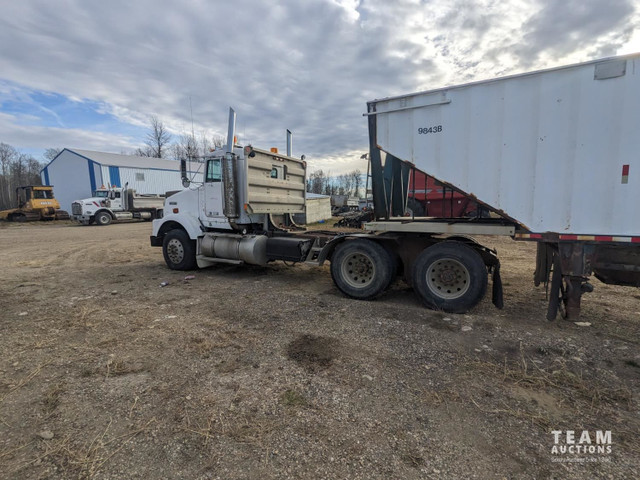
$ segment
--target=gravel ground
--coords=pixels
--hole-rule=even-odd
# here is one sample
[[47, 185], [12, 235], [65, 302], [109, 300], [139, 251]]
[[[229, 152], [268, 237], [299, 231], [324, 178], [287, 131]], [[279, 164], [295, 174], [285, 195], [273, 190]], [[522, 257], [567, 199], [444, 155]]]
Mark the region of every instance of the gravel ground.
[[[407, 286], [399, 282], [374, 303], [347, 299], [333, 287], [328, 267], [272, 265], [265, 267], [221, 266], [195, 272], [192, 280], [165, 267], [160, 249], [149, 247], [149, 223], [114, 224], [107, 227], [83, 227], [58, 221], [53, 224], [0, 225], [0, 349], [0, 470], [5, 478], [187, 479], [280, 478], [633, 478], [640, 469], [639, 413], [640, 371], [640, 291], [594, 283], [597, 289], [583, 299], [583, 327], [567, 321], [546, 322], [544, 289], [532, 286], [535, 244], [490, 237], [479, 240], [498, 249], [505, 288], [505, 310], [495, 310], [489, 298], [465, 316], [425, 310]], [[554, 431], [584, 431], [611, 431], [611, 454], [553, 455]]]

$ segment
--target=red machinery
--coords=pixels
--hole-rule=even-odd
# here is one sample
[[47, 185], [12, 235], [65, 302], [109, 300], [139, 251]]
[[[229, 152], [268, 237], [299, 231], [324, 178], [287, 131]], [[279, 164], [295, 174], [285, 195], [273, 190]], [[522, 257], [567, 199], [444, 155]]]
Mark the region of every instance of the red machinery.
[[478, 205], [466, 196], [442, 185], [433, 178], [418, 169], [413, 168], [409, 174], [408, 201], [408, 206], [413, 212], [414, 216], [422, 216], [446, 218], [461, 217], [470, 217], [478, 215]]

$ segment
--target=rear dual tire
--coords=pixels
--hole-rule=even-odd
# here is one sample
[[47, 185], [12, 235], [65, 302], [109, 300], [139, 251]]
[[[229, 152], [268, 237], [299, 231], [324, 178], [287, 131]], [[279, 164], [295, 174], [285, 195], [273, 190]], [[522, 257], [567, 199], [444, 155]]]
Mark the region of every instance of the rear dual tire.
[[414, 289], [428, 308], [452, 313], [465, 313], [479, 303], [485, 295], [488, 282], [488, 273], [482, 257], [472, 248], [459, 242], [442, 242], [433, 245], [424, 250], [416, 259], [413, 265], [412, 278]]
[[331, 260], [331, 273], [334, 283], [341, 292], [352, 298], [363, 300], [370, 300], [381, 294], [390, 284], [396, 276], [397, 266], [396, 262], [392, 256], [382, 245], [369, 240], [358, 239], [354, 240], [347, 240], [337, 246]]

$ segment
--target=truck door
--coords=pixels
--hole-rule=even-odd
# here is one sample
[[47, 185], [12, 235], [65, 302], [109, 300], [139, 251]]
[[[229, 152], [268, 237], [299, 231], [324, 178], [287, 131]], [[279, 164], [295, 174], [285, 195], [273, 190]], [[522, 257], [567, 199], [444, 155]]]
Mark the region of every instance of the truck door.
[[207, 161], [204, 189], [204, 215], [211, 219], [225, 219], [223, 212], [222, 187], [222, 181], [221, 158], [214, 158]]
[[125, 193], [124, 190], [113, 190], [112, 193], [110, 200], [110, 208], [115, 211], [123, 210], [124, 208], [122, 195]]

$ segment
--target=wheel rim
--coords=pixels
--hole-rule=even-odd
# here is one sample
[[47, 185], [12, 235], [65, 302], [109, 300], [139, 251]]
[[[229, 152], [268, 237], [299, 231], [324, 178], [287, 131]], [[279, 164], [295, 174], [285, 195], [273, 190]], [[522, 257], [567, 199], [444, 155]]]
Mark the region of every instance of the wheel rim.
[[181, 263], [184, 258], [184, 248], [182, 242], [175, 238], [170, 240], [167, 244], [167, 255], [173, 264], [177, 264]]
[[445, 299], [455, 299], [459, 298], [465, 294], [469, 288], [470, 282], [470, 276], [466, 267], [460, 261], [450, 258], [444, 258], [434, 262], [428, 267], [426, 277], [426, 282], [429, 289], [433, 294]]
[[370, 257], [362, 253], [359, 252], [348, 255], [343, 261], [341, 267], [341, 273], [344, 280], [351, 286], [355, 288], [364, 288], [370, 285], [373, 281], [375, 277], [375, 265]]

